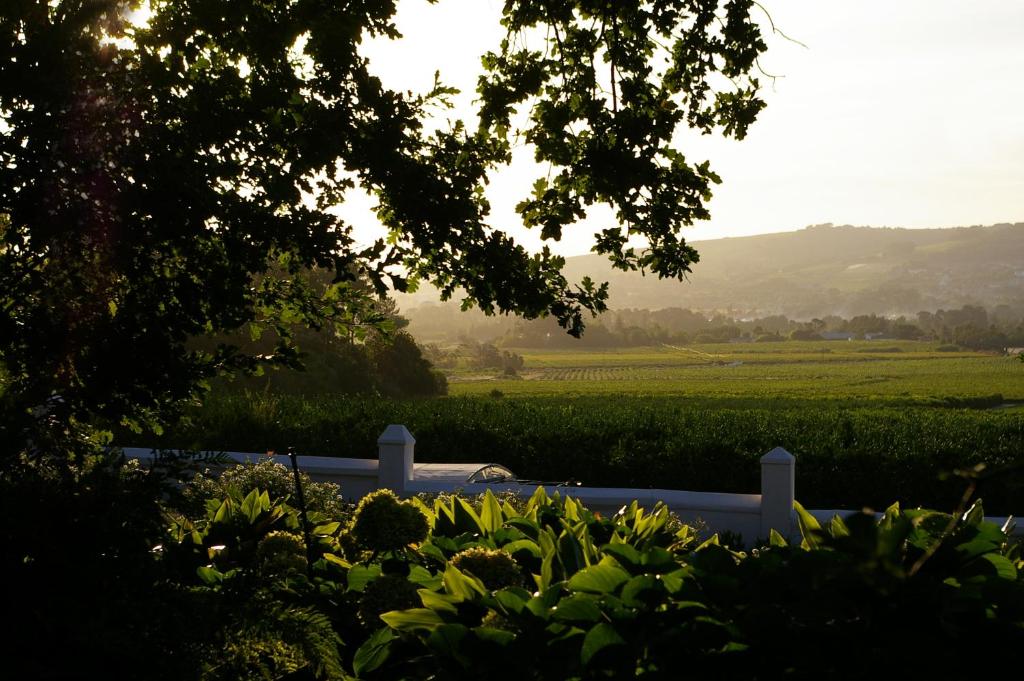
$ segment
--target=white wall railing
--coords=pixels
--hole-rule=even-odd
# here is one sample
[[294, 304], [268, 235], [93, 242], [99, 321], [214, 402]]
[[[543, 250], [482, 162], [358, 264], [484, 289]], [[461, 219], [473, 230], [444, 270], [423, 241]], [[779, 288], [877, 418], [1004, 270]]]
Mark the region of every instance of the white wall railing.
[[[742, 535], [747, 542], [767, 537], [771, 529], [793, 538], [797, 530], [793, 504], [795, 497], [795, 457], [780, 446], [761, 456], [761, 494], [739, 494], [656, 489], [559, 486], [548, 489], [581, 501], [589, 509], [609, 514], [635, 500], [649, 508], [659, 501], [664, 503], [686, 523], [701, 523], [716, 532], [728, 531]], [[355, 501], [378, 488], [390, 488], [402, 497], [422, 493], [458, 492], [469, 495], [483, 494], [486, 490], [512, 492], [525, 497], [531, 496], [539, 485], [522, 483], [489, 483], [465, 482], [471, 473], [488, 464], [416, 464], [415, 459], [415, 439], [403, 425], [389, 425], [378, 439], [378, 460], [315, 456], [298, 456], [298, 465], [312, 480], [338, 483], [345, 498]], [[253, 463], [270, 458], [289, 467], [288, 456], [232, 452], [222, 452], [221, 456], [239, 463]], [[152, 449], [124, 448], [125, 456], [151, 462], [160, 455]], [[823, 522], [836, 515], [844, 517], [856, 512], [851, 510], [810, 510], [811, 514]], [[987, 517], [991, 521], [1003, 525], [1007, 518]], [[1012, 534], [1024, 537], [1024, 528], [1016, 527]]]

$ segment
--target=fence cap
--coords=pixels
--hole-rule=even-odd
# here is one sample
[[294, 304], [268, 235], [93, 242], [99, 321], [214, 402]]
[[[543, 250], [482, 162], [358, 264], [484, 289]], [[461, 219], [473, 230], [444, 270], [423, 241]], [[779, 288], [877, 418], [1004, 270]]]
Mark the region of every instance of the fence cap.
[[379, 437], [377, 443], [379, 445], [411, 445], [415, 444], [415, 440], [411, 434], [404, 425], [396, 424], [390, 424]]
[[782, 447], [776, 447], [760, 458], [761, 464], [776, 465], [792, 465], [795, 461], [795, 457]]

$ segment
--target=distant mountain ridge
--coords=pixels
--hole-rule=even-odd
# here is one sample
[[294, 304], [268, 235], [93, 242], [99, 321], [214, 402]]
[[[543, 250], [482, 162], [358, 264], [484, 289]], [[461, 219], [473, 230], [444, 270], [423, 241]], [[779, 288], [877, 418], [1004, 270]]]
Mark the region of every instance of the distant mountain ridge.
[[859, 314], [913, 314], [921, 310], [958, 308], [966, 304], [979, 304], [991, 308], [1005, 303], [1015, 307], [1024, 304], [1024, 223], [935, 229], [916, 229], [815, 225], [798, 231], [692, 242], [701, 256], [687, 282], [667, 281], [612, 269], [606, 258], [594, 254], [567, 258], [565, 273], [571, 282], [588, 275], [598, 281], [610, 281], [611, 290], [610, 307], [649, 309], [675, 307], [760, 316], [780, 313], [792, 318], [809, 318], [832, 314], [848, 317]]

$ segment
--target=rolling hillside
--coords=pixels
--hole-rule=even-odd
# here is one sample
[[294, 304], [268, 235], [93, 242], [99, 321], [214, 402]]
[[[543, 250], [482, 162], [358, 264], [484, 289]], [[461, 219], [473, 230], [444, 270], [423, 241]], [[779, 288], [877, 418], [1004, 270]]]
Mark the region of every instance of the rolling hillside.
[[613, 270], [602, 257], [588, 255], [568, 259], [566, 271], [571, 280], [587, 275], [611, 283], [611, 308], [647, 308], [680, 307], [703, 310], [728, 310], [742, 314], [784, 314], [795, 319], [826, 315], [895, 314], [979, 304], [990, 306], [1024, 303], [1024, 223], [950, 229], [900, 229], [821, 225], [793, 232], [694, 242], [701, 255], [688, 282], [670, 282]]
[[[701, 256], [687, 282], [667, 281], [612, 269], [604, 257], [591, 255], [568, 258], [565, 273], [572, 282], [589, 275], [596, 280], [611, 282], [610, 308], [659, 309], [669, 307], [728, 312], [737, 317], [783, 314], [799, 320], [833, 314], [848, 317], [860, 314], [913, 315], [922, 310], [958, 308], [968, 303], [993, 308], [1000, 305], [1024, 306], [1024, 223], [944, 229], [909, 229], [819, 225], [792, 232], [693, 242]], [[427, 285], [414, 295], [396, 295], [400, 307], [407, 311], [424, 304], [437, 304], [436, 290]]]

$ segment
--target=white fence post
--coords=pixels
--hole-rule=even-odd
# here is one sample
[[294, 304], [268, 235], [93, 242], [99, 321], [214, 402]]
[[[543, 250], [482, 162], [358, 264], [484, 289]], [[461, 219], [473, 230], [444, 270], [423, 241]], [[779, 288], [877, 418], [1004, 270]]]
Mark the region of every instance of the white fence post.
[[403, 495], [407, 483], [413, 479], [414, 446], [416, 441], [404, 425], [393, 424], [388, 426], [378, 439], [378, 488], [389, 488], [399, 495]]
[[772, 528], [787, 537], [792, 534], [794, 527], [793, 518], [794, 514], [793, 505], [795, 497], [795, 457], [783, 448], [776, 447], [761, 458], [761, 538], [767, 539]]

